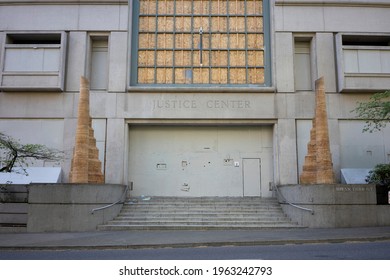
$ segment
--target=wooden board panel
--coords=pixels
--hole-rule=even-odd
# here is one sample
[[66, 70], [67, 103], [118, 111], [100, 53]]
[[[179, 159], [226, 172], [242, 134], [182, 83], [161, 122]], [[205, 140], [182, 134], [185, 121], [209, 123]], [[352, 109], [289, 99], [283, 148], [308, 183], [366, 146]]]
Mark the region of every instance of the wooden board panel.
[[192, 45], [192, 35], [190, 34], [177, 34], [175, 38], [175, 45], [176, 49], [191, 49]]
[[241, 0], [237, 0], [235, 1], [229, 1], [229, 10], [230, 14], [239, 15], [244, 15], [245, 13], [245, 1]]
[[161, 34], [157, 34], [157, 48], [160, 49], [173, 49], [174, 37], [174, 35], [169, 33], [165, 33]]
[[154, 51], [139, 51], [138, 61], [138, 65], [141, 66], [154, 66]]
[[245, 36], [247, 35], [243, 34], [235, 34], [230, 36], [230, 49], [245, 49], [245, 43], [246, 41]]
[[156, 52], [156, 65], [159, 66], [173, 66], [173, 51], [162, 50]]
[[149, 48], [154, 49], [155, 47], [155, 34], [147, 33], [143, 33], [139, 34], [139, 48]]
[[230, 66], [240, 66], [244, 67], [246, 64], [246, 60], [245, 51], [231, 51], [230, 54]]
[[247, 17], [247, 31], [250, 32], [262, 32], [263, 30], [263, 21], [261, 17]]
[[211, 66], [217, 67], [220, 66], [227, 66], [228, 58], [228, 51], [212, 51], [211, 54]]
[[156, 29], [156, 17], [154, 16], [140, 16], [139, 21], [139, 31], [144, 32], [154, 32]]
[[[201, 62], [200, 61], [200, 51], [194, 51], [193, 54], [193, 62], [195, 67], [198, 66], [200, 66]], [[209, 66], [209, 51], [202, 51], [202, 65], [205, 66]]]
[[208, 68], [194, 68], [193, 71], [193, 82], [199, 84], [204, 84], [209, 83], [209, 75], [210, 69]]
[[248, 0], [247, 3], [247, 8], [248, 14], [262, 15], [262, 1], [258, 0]]
[[155, 83], [154, 76], [154, 68], [138, 68], [138, 82], [141, 84], [151, 84]]
[[264, 65], [263, 58], [263, 52], [261, 51], [248, 51], [248, 66], [259, 67], [257, 66], [262, 66]]
[[230, 82], [236, 84], [242, 84], [246, 83], [246, 69], [244, 68], [231, 68], [230, 71]]
[[192, 53], [191, 51], [175, 51], [175, 65], [178, 66], [191, 66], [192, 64], [192, 59], [191, 61]]
[[227, 32], [227, 17], [223, 16], [219, 17], [220, 16], [216, 17], [215, 16], [211, 17], [211, 31], [214, 32]]
[[173, 15], [174, 13], [174, 1], [170, 0], [164, 0], [162, 1], [157, 1], [158, 3], [158, 14], [162, 14]]
[[212, 68], [211, 71], [211, 83], [216, 84], [227, 84], [228, 82], [228, 69], [226, 68]]
[[157, 79], [156, 83], [162, 84], [171, 83], [173, 82], [173, 72], [172, 74], [173, 69], [171, 68], [157, 68]]
[[248, 73], [248, 83], [253, 84], [260, 84], [264, 83], [264, 69], [260, 68], [249, 68]]
[[175, 24], [176, 32], [191, 32], [192, 28], [191, 29], [192, 23], [192, 18], [188, 16], [178, 16], [177, 15]]
[[263, 35], [261, 34], [248, 34], [247, 37], [248, 45], [248, 49], [258, 49], [263, 48], [264, 45], [263, 40]]

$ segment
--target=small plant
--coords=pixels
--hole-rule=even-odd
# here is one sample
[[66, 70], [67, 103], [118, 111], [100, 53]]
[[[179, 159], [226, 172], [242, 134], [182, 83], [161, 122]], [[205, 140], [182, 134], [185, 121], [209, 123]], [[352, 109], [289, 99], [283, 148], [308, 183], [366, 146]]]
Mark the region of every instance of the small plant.
[[369, 171], [369, 175], [366, 178], [366, 182], [369, 183], [381, 184], [382, 185], [389, 186], [390, 184], [390, 164], [377, 164], [373, 170]]
[[385, 127], [390, 121], [390, 90], [378, 93], [371, 96], [368, 102], [357, 102], [357, 108], [351, 111], [357, 113], [358, 117], [366, 121], [366, 124], [362, 132], [369, 132], [371, 133], [375, 131], [379, 131]]

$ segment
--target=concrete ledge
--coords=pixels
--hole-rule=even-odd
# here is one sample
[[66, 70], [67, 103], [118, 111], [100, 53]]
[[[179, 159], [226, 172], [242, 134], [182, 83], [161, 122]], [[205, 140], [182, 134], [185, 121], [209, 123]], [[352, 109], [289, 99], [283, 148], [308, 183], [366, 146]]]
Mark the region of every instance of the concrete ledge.
[[[118, 215], [123, 205], [125, 197], [124, 193], [126, 189], [126, 185], [92, 184], [38, 184], [30, 186], [27, 228], [27, 232], [68, 232], [91, 231], [96, 230], [97, 226], [111, 220]], [[93, 209], [106, 206], [116, 202], [122, 199], [122, 201], [116, 205], [98, 211], [92, 212]]]
[[[375, 185], [344, 185], [336, 184], [334, 185], [286, 185], [278, 187], [281, 195], [278, 199], [284, 211], [290, 219], [302, 226], [317, 228], [346, 227], [390, 226], [390, 205], [376, 205], [376, 189]], [[311, 212], [296, 208], [286, 202], [313, 210], [313, 215]]]

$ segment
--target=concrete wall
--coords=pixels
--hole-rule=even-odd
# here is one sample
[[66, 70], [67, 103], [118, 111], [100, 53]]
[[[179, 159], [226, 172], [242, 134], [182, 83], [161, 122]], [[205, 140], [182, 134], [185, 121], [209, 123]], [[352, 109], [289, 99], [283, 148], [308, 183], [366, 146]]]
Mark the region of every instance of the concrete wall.
[[[377, 205], [375, 185], [334, 185], [286, 185], [278, 187], [281, 195], [277, 195], [284, 211], [292, 220], [300, 225], [315, 228], [346, 227], [385, 226], [389, 226], [390, 205]], [[313, 210], [312, 212], [296, 208], [286, 203], [289, 202], [300, 207]]]
[[[97, 225], [101, 225], [117, 216], [123, 204], [125, 197], [124, 193], [127, 187], [123, 185], [100, 185], [88, 184], [84, 185], [74, 184], [43, 184], [36, 185], [32, 184], [30, 187], [28, 211], [27, 232], [61, 232], [84, 231], [91, 231], [96, 230]], [[106, 206], [120, 200], [121, 202], [111, 207], [98, 211], [92, 212], [93, 209]]]
[[[344, 141], [346, 130], [354, 139], [363, 139], [360, 127], [349, 126], [349, 121], [357, 118], [351, 111], [356, 107], [356, 102], [368, 100], [371, 93], [346, 92], [340, 93], [337, 75], [340, 71], [336, 58], [335, 34], [342, 32], [349, 33], [388, 33], [390, 4], [384, 0], [369, 1], [355, 0], [335, 1], [325, 0], [296, 1], [271, 0], [271, 45], [273, 84], [267, 88], [202, 88], [181, 89], [174, 87], [162, 90], [161, 88], [129, 87], [129, 61], [131, 33], [128, 2], [120, 0], [83, 0], [76, 2], [67, 0], [57, 1], [44, 0], [34, 1], [16, 1], [0, 0], [0, 44], [3, 44], [6, 32], [45, 31], [66, 31], [68, 44], [65, 77], [65, 87], [63, 93], [47, 92], [0, 92], [0, 129], [27, 141], [32, 141], [62, 149], [67, 153], [67, 157], [61, 165], [64, 172], [64, 181], [67, 182], [75, 133], [80, 75], [90, 75], [90, 37], [103, 35], [108, 37], [108, 89], [100, 91], [91, 91], [91, 113], [99, 138], [100, 157], [104, 162], [106, 183], [127, 184], [128, 146], [128, 123], [139, 122], [157, 122], [163, 125], [164, 121], [184, 121], [195, 126], [198, 121], [223, 120], [227, 122], [239, 121], [246, 126], [254, 122], [275, 125], [273, 144], [274, 150], [274, 184], [297, 184], [299, 171], [308, 124], [314, 115], [314, 91], [296, 91], [294, 83], [294, 39], [299, 38], [310, 41], [312, 78], [324, 75], [327, 95], [331, 148], [336, 174], [341, 167], [353, 167], [345, 160], [352, 151]], [[387, 142], [380, 145], [384, 151], [380, 161], [390, 162]], [[234, 107], [220, 107], [223, 101], [242, 103]], [[367, 161], [361, 157], [357, 157], [359, 165]], [[183, 106], [174, 107], [173, 102], [182, 102]], [[380, 159], [376, 158], [369, 163], [373, 165]], [[28, 129], [30, 123], [34, 129]]]
[[16, 232], [25, 231], [27, 223], [28, 215], [28, 185], [0, 185], [0, 232]]

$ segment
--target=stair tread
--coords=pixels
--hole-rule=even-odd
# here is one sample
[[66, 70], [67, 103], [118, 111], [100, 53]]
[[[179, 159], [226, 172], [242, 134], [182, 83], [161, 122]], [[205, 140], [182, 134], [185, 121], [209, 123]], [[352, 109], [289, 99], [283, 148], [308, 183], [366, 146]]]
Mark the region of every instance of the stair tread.
[[281, 207], [275, 198], [243, 197], [184, 197], [143, 197], [141, 198], [131, 198], [125, 203], [120, 213], [116, 218], [104, 225], [97, 227], [102, 230], [137, 229], [192, 229], [197, 228], [201, 229], [214, 228], [264, 228], [287, 227], [299, 227], [284, 214]]

